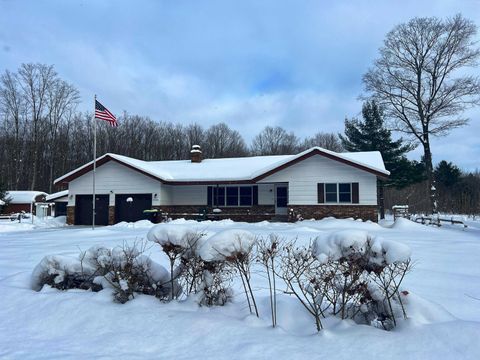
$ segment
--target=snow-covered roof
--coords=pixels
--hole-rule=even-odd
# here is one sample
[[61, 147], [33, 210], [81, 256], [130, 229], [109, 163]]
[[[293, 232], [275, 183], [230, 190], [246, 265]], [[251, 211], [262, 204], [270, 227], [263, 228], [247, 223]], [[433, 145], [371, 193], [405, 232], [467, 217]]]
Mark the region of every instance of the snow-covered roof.
[[51, 194], [47, 196], [46, 197], [46, 201], [52, 201], [57, 200], [57, 201], [64, 197], [67, 198], [64, 200], [67, 200], [68, 194], [68, 190], [65, 190]]
[[[197, 182], [220, 181], [240, 181], [253, 180], [271, 171], [314, 154], [320, 154], [332, 159], [355, 166], [382, 176], [386, 176], [390, 174], [385, 168], [381, 154], [377, 151], [370, 152], [338, 153], [318, 147], [314, 147], [295, 155], [254, 156], [250, 157], [214, 159], [206, 159], [198, 163], [187, 160], [157, 161], [144, 161], [117, 154], [108, 153], [96, 159], [100, 164], [108, 159], [112, 159], [166, 182]], [[70, 172], [55, 180], [54, 183], [66, 182], [90, 169], [94, 165], [92, 161]]]
[[3, 205], [5, 205], [5, 202], [4, 201], [0, 199], [0, 206]]
[[11, 199], [9, 203], [12, 204], [28, 204], [34, 202], [36, 197], [40, 195], [44, 195], [44, 196], [48, 195], [47, 193], [38, 191], [9, 191], [5, 194], [8, 196], [6, 197]]

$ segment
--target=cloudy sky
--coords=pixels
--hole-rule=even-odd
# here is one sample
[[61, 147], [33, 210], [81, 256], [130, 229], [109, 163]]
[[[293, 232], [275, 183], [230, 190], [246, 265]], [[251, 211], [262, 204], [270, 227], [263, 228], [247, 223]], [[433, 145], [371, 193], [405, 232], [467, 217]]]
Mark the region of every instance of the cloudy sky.
[[[61, 77], [75, 85], [82, 92], [81, 110], [92, 110], [94, 93], [114, 112], [128, 111], [133, 114], [147, 115], [154, 119], [182, 123], [198, 122], [206, 126], [223, 121], [243, 134], [247, 141], [267, 125], [279, 125], [301, 136], [307, 136], [316, 132], [342, 132], [344, 118], [360, 115], [361, 103], [357, 97], [363, 92], [361, 78], [376, 57], [385, 35], [394, 26], [416, 16], [448, 17], [460, 12], [480, 25], [480, 0], [404, 1], [299, 1], [146, 1], [122, 1], [0, 0], [0, 71], [17, 69], [22, 62], [36, 62], [54, 64]], [[453, 131], [448, 137], [434, 140], [433, 149], [435, 163], [445, 158], [465, 169], [480, 168], [480, 108], [468, 111], [470, 126]], [[419, 158], [420, 148], [411, 153], [411, 158]]]

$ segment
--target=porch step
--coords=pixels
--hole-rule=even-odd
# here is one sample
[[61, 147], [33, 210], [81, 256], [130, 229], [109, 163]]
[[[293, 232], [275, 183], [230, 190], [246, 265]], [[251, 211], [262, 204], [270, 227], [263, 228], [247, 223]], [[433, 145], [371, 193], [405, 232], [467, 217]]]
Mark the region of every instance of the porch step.
[[273, 222], [288, 222], [288, 215], [276, 215], [272, 217], [270, 221]]

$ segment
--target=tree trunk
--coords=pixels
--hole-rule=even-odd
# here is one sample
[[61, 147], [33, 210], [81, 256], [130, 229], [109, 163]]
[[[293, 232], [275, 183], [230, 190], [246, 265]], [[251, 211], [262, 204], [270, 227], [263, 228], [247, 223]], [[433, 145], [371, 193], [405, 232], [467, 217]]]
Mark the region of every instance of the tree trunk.
[[429, 194], [428, 205], [429, 203], [429, 210], [432, 215], [434, 212], [434, 192], [433, 187], [434, 183], [433, 168], [432, 159], [432, 155], [429, 142], [428, 134], [425, 134], [423, 145], [424, 151], [424, 160], [425, 168], [427, 179], [426, 183], [427, 187], [426, 193]]
[[380, 212], [380, 219], [385, 219], [385, 211], [384, 192], [384, 182], [379, 180], [377, 183], [377, 188], [378, 204]]

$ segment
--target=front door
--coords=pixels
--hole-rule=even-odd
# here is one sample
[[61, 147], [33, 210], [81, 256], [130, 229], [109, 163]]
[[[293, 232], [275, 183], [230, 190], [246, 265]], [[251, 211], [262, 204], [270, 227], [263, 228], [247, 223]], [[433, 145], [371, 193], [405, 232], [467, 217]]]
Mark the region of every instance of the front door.
[[281, 215], [287, 215], [288, 211], [287, 212], [288, 196], [288, 185], [275, 185], [275, 200], [276, 214]]

